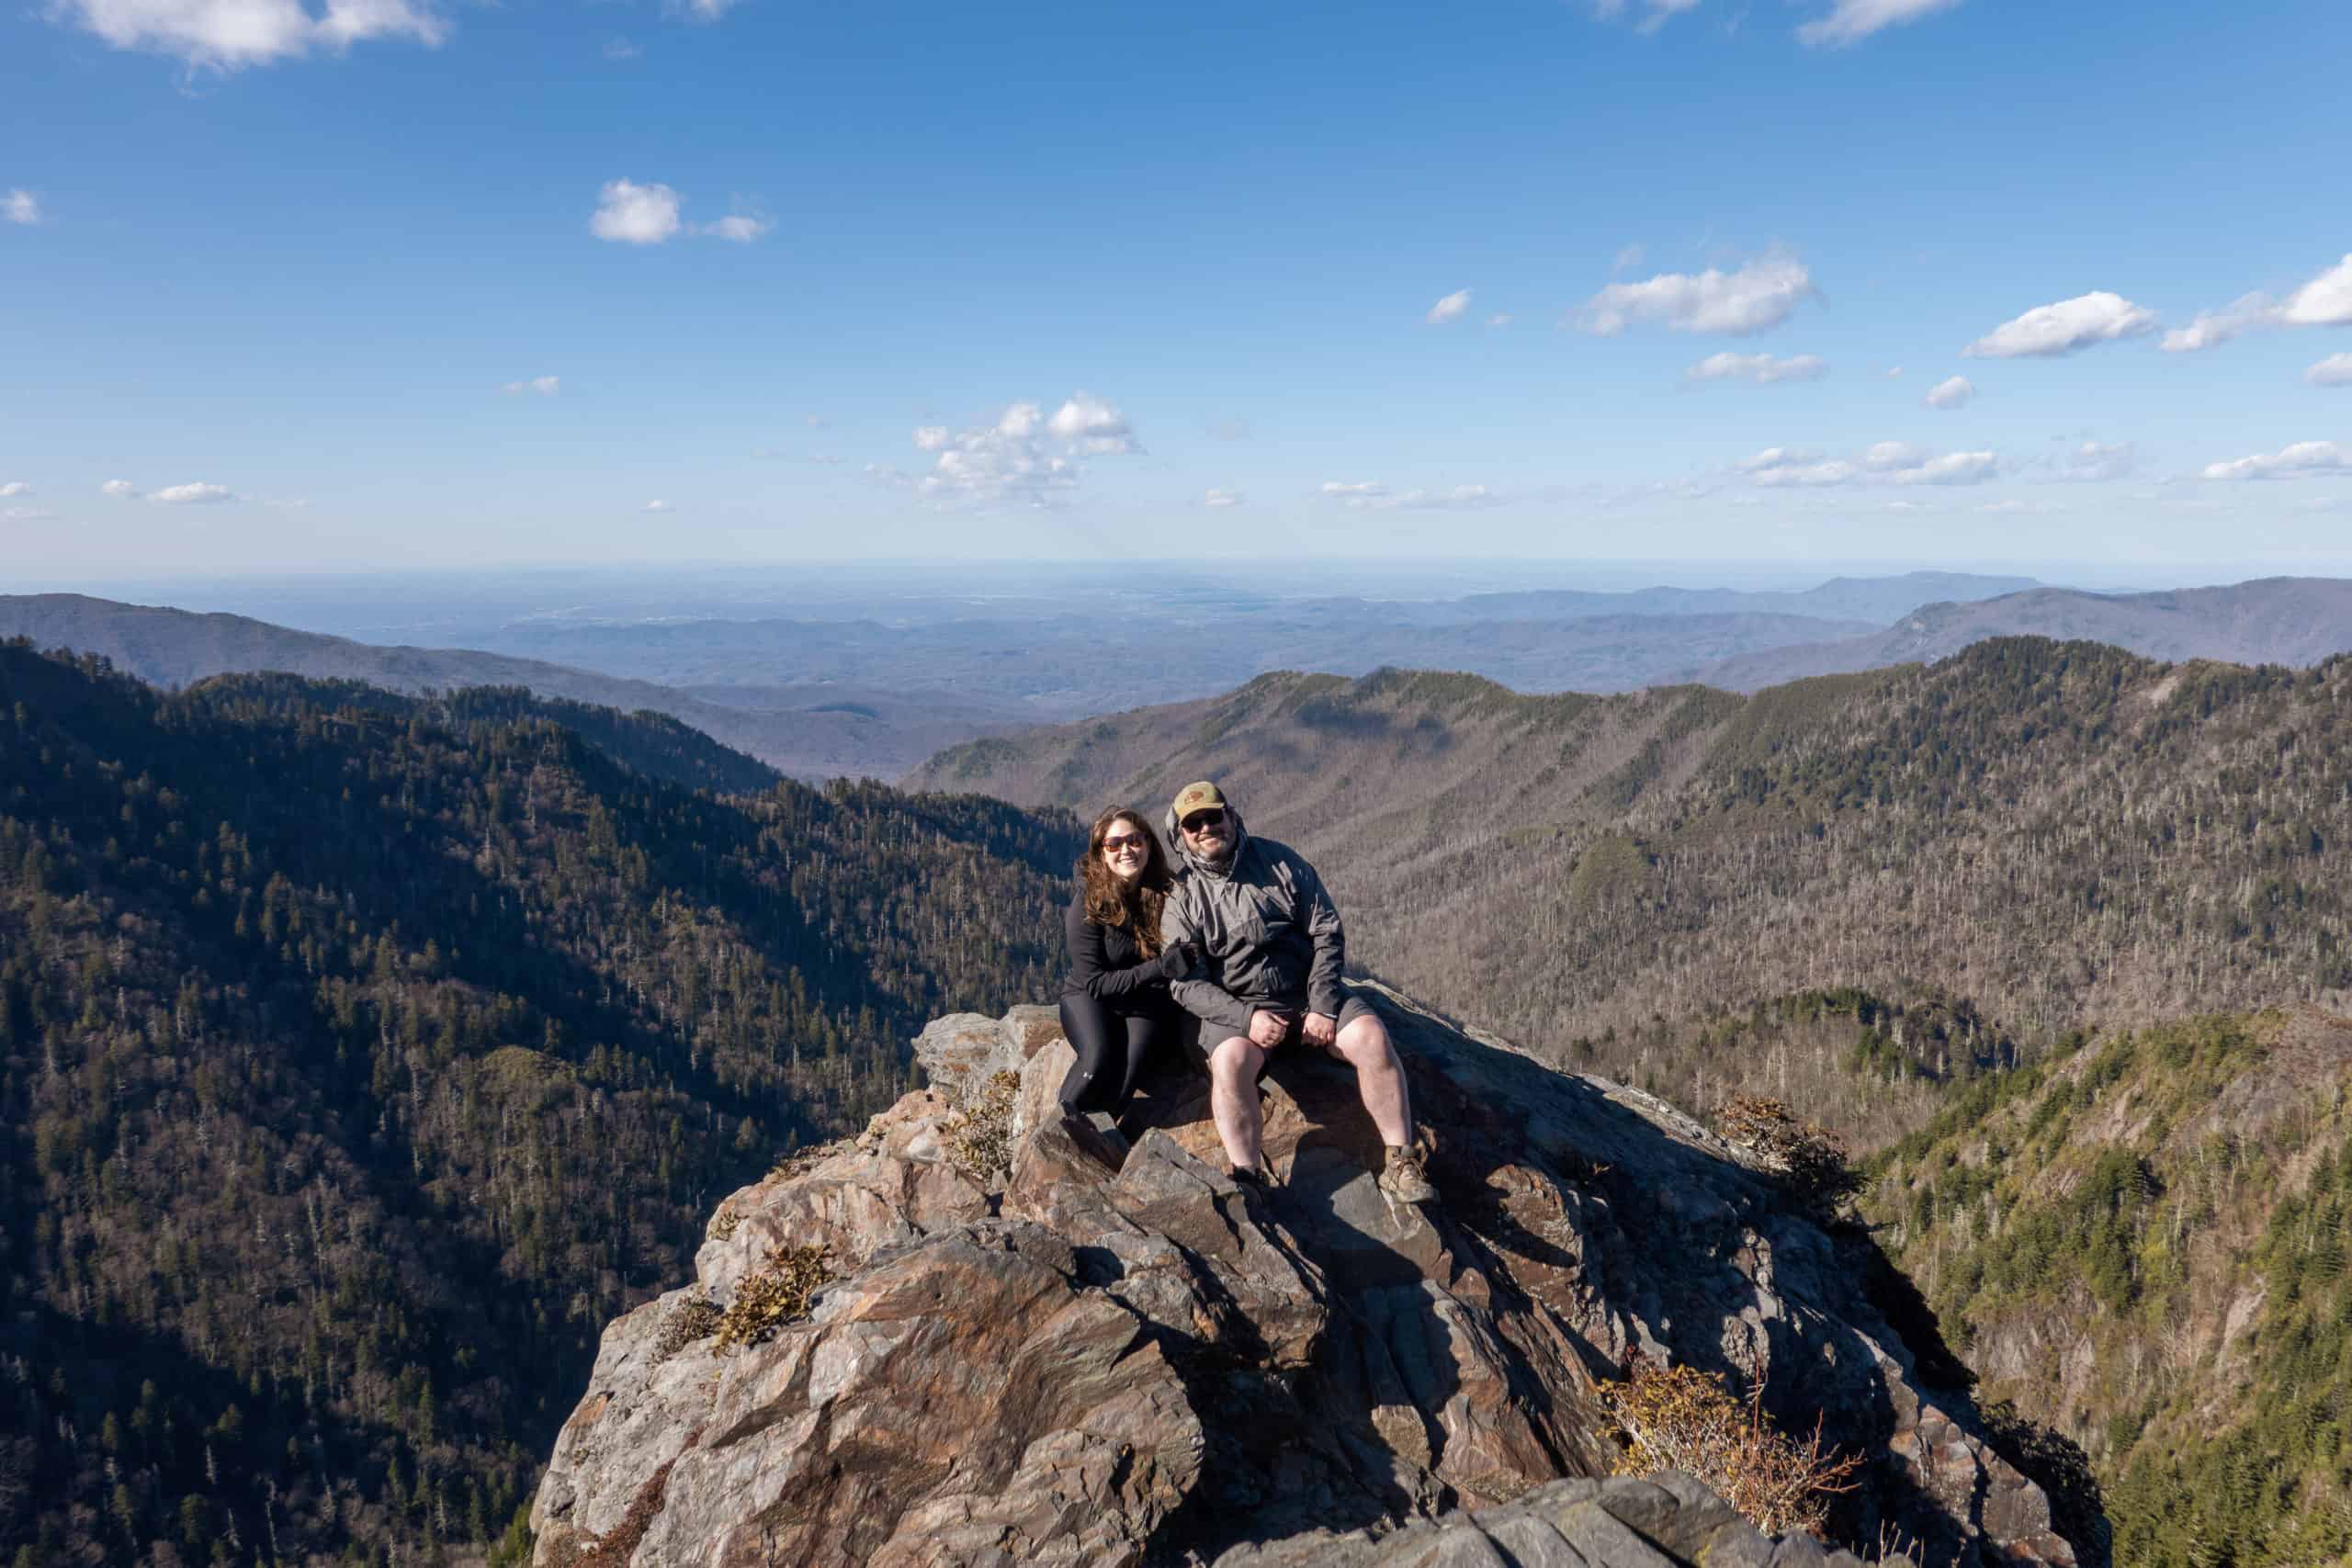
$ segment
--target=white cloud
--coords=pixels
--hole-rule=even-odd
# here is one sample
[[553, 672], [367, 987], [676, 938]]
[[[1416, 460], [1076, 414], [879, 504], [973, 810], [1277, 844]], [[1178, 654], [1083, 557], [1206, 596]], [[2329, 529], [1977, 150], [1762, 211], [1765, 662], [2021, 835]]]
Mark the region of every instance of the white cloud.
[[705, 22], [716, 22], [737, 4], [740, 0], [686, 0], [681, 7], [695, 19]]
[[2352, 254], [2347, 254], [2340, 263], [2299, 288], [2279, 309], [2278, 320], [2286, 325], [2352, 325]]
[[2130, 442], [2105, 444], [2086, 441], [2058, 461], [2057, 475], [2061, 479], [2075, 482], [2104, 482], [2127, 477], [2137, 466], [2135, 446]]
[[2303, 378], [2309, 384], [2320, 387], [2336, 387], [2352, 385], [2352, 352], [2333, 355], [2315, 363], [2305, 371]]
[[1900, 378], [1905, 373], [1905, 367], [1897, 365], [1889, 367], [1884, 373], [1885, 378], [1890, 379]]
[[1081, 390], [1074, 394], [1046, 423], [1050, 434], [1070, 445], [1079, 453], [1088, 456], [1124, 456], [1138, 451], [1131, 428], [1120, 412], [1094, 395]]
[[2340, 263], [2301, 284], [2282, 301], [2260, 292], [2245, 294], [2220, 311], [2200, 311], [2188, 327], [2167, 333], [2162, 346], [2169, 352], [2191, 352], [2218, 346], [2250, 330], [2260, 328], [2352, 324], [2352, 254], [2347, 254]]
[[947, 503], [1045, 505], [1079, 484], [1083, 473], [1078, 457], [1134, 455], [1142, 451], [1129, 423], [1113, 403], [1083, 389], [1073, 394], [1049, 416], [1038, 403], [1023, 401], [1009, 405], [993, 423], [954, 432], [942, 425], [919, 426], [911, 437], [917, 449], [938, 454], [930, 471], [917, 479], [880, 465], [869, 465], [868, 472]]
[[2256, 480], [2352, 473], [2352, 458], [2334, 442], [2314, 441], [2292, 444], [2275, 454], [2260, 454], [2209, 465], [2201, 471], [2200, 478], [2215, 480]]
[[153, 493], [149, 499], [165, 504], [217, 504], [235, 502], [240, 498], [223, 486], [199, 481], [167, 487]]
[[0, 499], [28, 496], [35, 493], [32, 487], [28, 483], [23, 481], [11, 481], [0, 484]]
[[1458, 319], [1466, 311], [1471, 297], [1470, 289], [1464, 289], [1443, 296], [1430, 308], [1425, 318], [1426, 324], [1442, 325]]
[[42, 219], [38, 199], [34, 194], [23, 188], [12, 188], [0, 200], [0, 217], [12, 223], [29, 226], [39, 224]]
[[1941, 410], [1956, 409], [1964, 405], [1975, 395], [1975, 388], [1965, 377], [1954, 376], [1939, 384], [1928, 391], [1922, 400], [1927, 406]]
[[1817, 294], [1806, 268], [1792, 257], [1776, 254], [1755, 259], [1728, 274], [1713, 268], [1697, 275], [1662, 274], [1643, 282], [1610, 285], [1587, 301], [1578, 324], [1597, 335], [1613, 335], [1635, 321], [1663, 321], [1671, 330], [1745, 335], [1781, 324], [1804, 300]]
[[606, 183], [601, 189], [598, 207], [591, 220], [591, 231], [602, 240], [642, 245], [663, 243], [680, 232], [680, 197], [673, 188], [663, 184], [639, 185], [624, 177]]
[[1908, 23], [1959, 4], [1959, 0], [1837, 0], [1831, 14], [1800, 26], [1797, 36], [1808, 45], [1838, 47], [1854, 43], [1887, 27]]
[[1321, 486], [1321, 493], [1337, 499], [1351, 510], [1388, 511], [1395, 510], [1473, 510], [1503, 504], [1510, 499], [1482, 484], [1467, 484], [1439, 491], [1417, 488], [1392, 494], [1379, 482], [1345, 483], [1328, 481]]
[[511, 381], [503, 385], [501, 390], [509, 395], [518, 395], [528, 392], [542, 396], [553, 396], [560, 390], [560, 378], [554, 376], [542, 376], [525, 380]]
[[1500, 328], [1509, 325], [1513, 319], [1510, 314], [1498, 312], [1489, 316], [1485, 324], [1489, 328]]
[[2200, 311], [2187, 327], [2168, 331], [2162, 341], [2161, 348], [2169, 353], [2197, 352], [2218, 346], [2239, 335], [2249, 327], [2260, 324], [2270, 310], [2270, 302], [2261, 294], [2248, 294], [2221, 311]]
[[1206, 491], [1204, 503], [1210, 508], [1228, 508], [1239, 504], [1244, 498], [1238, 491], [1212, 488]]
[[2030, 310], [1965, 347], [1963, 355], [1975, 357], [2051, 356], [2067, 354], [2096, 344], [2144, 334], [2158, 325], [2154, 313], [2109, 291], [2096, 291]]
[[142, 493], [128, 480], [111, 479], [101, 483], [100, 490], [102, 494], [114, 499], [139, 499]]
[[1996, 455], [1989, 451], [1967, 451], [1931, 456], [1899, 441], [1874, 444], [1855, 458], [1826, 458], [1817, 452], [1784, 447], [1767, 448], [1735, 465], [1754, 485], [1770, 488], [1826, 488], [1853, 484], [1957, 485], [1982, 483], [1996, 478], [2000, 468]]
[[1768, 354], [1741, 355], [1726, 351], [1711, 355], [1685, 371], [1685, 378], [1691, 381], [1742, 380], [1759, 385], [1815, 379], [1827, 373], [1826, 362], [1815, 355], [1796, 355], [1779, 359]]
[[25, 523], [51, 520], [56, 513], [39, 508], [0, 508], [0, 520], [17, 523]]
[[315, 12], [302, 0], [55, 0], [51, 15], [92, 33], [116, 48], [145, 50], [222, 72], [306, 55], [316, 49], [338, 54], [358, 42], [400, 37], [435, 47], [447, 37], [447, 24], [433, 10], [407, 0], [325, 0], [323, 12]]
[[695, 232], [740, 243], [751, 243], [771, 232], [776, 226], [773, 219], [755, 209], [748, 211], [740, 211], [708, 224], [698, 226]]
[[648, 502], [642, 509], [645, 513], [661, 513], [674, 512], [675, 508], [673, 502], [662, 499], [654, 499]]

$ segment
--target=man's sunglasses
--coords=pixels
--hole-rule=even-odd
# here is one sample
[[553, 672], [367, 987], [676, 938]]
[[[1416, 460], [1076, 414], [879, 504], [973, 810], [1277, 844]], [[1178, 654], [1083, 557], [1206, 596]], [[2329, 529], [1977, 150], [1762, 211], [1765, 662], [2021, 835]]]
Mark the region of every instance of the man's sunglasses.
[[1180, 825], [1182, 830], [1189, 834], [1195, 834], [1208, 828], [1224, 825], [1227, 814], [1223, 809], [1211, 809], [1194, 813], [1183, 818]]

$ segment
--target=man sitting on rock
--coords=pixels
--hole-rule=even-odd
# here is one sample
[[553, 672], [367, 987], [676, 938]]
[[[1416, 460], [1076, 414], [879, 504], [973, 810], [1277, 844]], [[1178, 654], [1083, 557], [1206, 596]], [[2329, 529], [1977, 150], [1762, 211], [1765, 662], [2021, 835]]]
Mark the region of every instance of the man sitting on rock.
[[1340, 917], [1313, 867], [1283, 844], [1248, 836], [1239, 815], [1214, 783], [1198, 782], [1179, 791], [1165, 821], [1168, 836], [1185, 872], [1162, 906], [1162, 949], [1193, 943], [1204, 956], [1189, 977], [1170, 983], [1175, 1000], [1203, 1021], [1199, 1043], [1210, 1069], [1212, 1114], [1235, 1180], [1262, 1188], [1261, 1108], [1256, 1087], [1271, 1052], [1296, 1042], [1329, 1051], [1354, 1066], [1363, 1104], [1387, 1148], [1378, 1184], [1393, 1200], [1411, 1204], [1436, 1200], [1414, 1139], [1407, 1083], [1385, 1027], [1366, 1001], [1340, 991], [1344, 941]]

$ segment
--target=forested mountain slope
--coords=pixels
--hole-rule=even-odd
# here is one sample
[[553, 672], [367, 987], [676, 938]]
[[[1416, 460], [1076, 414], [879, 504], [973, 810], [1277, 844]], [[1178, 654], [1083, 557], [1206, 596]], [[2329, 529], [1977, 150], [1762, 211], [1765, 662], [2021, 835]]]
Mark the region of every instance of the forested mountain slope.
[[2069, 1042], [2027, 1071], [1980, 1082], [1874, 1164], [1865, 1203], [1880, 1238], [1940, 1316], [1946, 1335], [1981, 1378], [1979, 1399], [2004, 1399], [2080, 1442], [2102, 1473], [2118, 1562], [2143, 1568], [2339, 1562], [2352, 1548], [2352, 1465], [2345, 1457], [2346, 1391], [2352, 1386], [2352, 1280], [2346, 1264], [2352, 1206], [2352, 1019], [2296, 1010], [2206, 1018]]
[[0, 1559], [28, 1562], [368, 1558], [496, 1537], [523, 1496], [610, 1316], [681, 1278], [711, 1201], [799, 1143], [853, 1129], [910, 1083], [904, 1036], [931, 1015], [1049, 995], [1075, 827], [977, 798], [910, 798], [874, 785], [713, 798], [625, 768], [614, 755], [678, 761], [674, 732], [605, 715], [603, 749], [494, 696], [447, 705], [282, 681], [214, 682], [166, 695], [104, 670], [0, 645]]
[[[965, 745], [936, 758], [909, 782], [1087, 811], [1130, 799], [1158, 814], [1182, 782], [1210, 776], [1232, 788], [1251, 827], [1312, 855], [1340, 899], [1356, 963], [1573, 1065], [1655, 1082], [1688, 1103], [1711, 1099], [1689, 1075], [1724, 1069], [1721, 1051], [1698, 1045], [1777, 998], [1852, 989], [1886, 1002], [1946, 1010], [1922, 1065], [1934, 1069], [2013, 1036], [2030, 1045], [2086, 1023], [2150, 1020], [2220, 1007], [2352, 1003], [2352, 658], [2305, 670], [2160, 664], [2099, 645], [1998, 638], [1939, 663], [1798, 682], [1746, 697], [1692, 686], [1611, 697], [1524, 697], [1475, 678], [1387, 671], [1362, 680], [1272, 675], [1222, 698]], [[1890, 1007], [1876, 1037], [1915, 1049]]]

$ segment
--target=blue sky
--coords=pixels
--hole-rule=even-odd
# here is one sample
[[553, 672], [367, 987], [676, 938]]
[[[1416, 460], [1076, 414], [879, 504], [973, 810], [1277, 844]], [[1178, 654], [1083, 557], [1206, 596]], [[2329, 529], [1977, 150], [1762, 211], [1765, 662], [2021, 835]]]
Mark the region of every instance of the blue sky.
[[2352, 121], [2343, 113], [2352, 6], [1972, 0], [1577, 0], [1471, 6], [1012, 6], [436, 0], [35, 0], [0, 17], [0, 583], [180, 572], [293, 572], [534, 562], [1227, 554], [2242, 564], [2249, 569], [2352, 570]]

